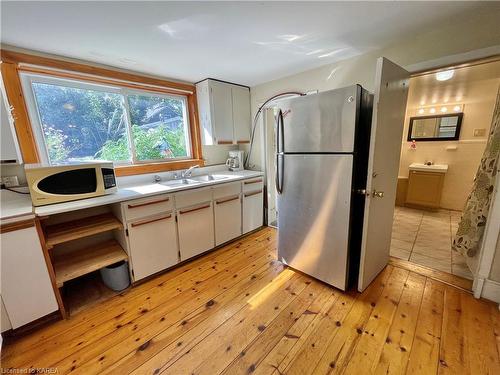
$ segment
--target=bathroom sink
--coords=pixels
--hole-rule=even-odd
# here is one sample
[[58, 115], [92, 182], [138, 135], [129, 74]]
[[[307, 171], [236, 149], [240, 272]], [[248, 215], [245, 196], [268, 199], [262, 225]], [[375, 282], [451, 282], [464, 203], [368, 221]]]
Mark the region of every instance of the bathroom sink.
[[190, 185], [196, 184], [200, 183], [200, 182], [193, 179], [180, 179], [176, 180], [170, 180], [165, 182], [161, 182], [162, 185], [169, 187], [174, 187]]
[[192, 180], [195, 180], [201, 182], [205, 182], [216, 181], [226, 179], [228, 178], [228, 176], [218, 175], [213, 175], [209, 174], [211, 175], [204, 175], [193, 177]]
[[446, 173], [448, 169], [448, 165], [444, 164], [435, 164], [429, 165], [422, 163], [413, 163], [409, 165], [409, 170], [419, 171], [423, 171], [439, 173]]

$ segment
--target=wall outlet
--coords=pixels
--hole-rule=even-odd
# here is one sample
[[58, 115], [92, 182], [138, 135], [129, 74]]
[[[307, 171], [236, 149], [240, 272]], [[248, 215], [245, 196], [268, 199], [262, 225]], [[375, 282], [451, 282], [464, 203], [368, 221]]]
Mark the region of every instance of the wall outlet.
[[473, 136], [476, 137], [484, 137], [486, 133], [486, 129], [484, 128], [477, 128], [473, 130]]
[[19, 186], [18, 176], [7, 176], [1, 178], [1, 183], [6, 187], [10, 188], [11, 187], [15, 187]]

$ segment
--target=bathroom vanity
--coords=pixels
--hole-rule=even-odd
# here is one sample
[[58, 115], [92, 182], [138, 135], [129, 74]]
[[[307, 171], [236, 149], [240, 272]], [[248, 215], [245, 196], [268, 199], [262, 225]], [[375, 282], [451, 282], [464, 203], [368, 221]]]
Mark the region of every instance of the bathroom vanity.
[[436, 209], [440, 207], [442, 191], [445, 175], [448, 169], [448, 165], [442, 164], [436, 164], [430, 165], [419, 163], [412, 163], [409, 167], [409, 177], [405, 205], [422, 207]]

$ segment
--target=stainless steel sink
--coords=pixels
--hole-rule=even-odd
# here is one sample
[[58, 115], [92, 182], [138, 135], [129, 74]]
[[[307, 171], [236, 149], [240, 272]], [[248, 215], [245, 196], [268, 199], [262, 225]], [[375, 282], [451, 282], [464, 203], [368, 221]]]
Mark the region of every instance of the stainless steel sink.
[[228, 178], [228, 176], [218, 175], [213, 175], [209, 174], [211, 175], [204, 175], [193, 177], [190, 179], [202, 182], [216, 181], [226, 179]]
[[191, 179], [179, 179], [177, 180], [170, 180], [165, 182], [161, 182], [161, 184], [170, 187], [183, 186], [188, 185], [197, 184], [201, 182]]

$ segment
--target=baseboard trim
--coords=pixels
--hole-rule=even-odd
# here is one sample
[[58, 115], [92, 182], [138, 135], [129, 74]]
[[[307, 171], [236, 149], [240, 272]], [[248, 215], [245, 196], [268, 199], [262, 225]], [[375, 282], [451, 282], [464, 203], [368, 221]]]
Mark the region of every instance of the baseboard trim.
[[482, 298], [487, 299], [496, 303], [500, 303], [500, 282], [497, 282], [489, 279], [485, 279], [484, 282], [482, 289], [481, 296]]

